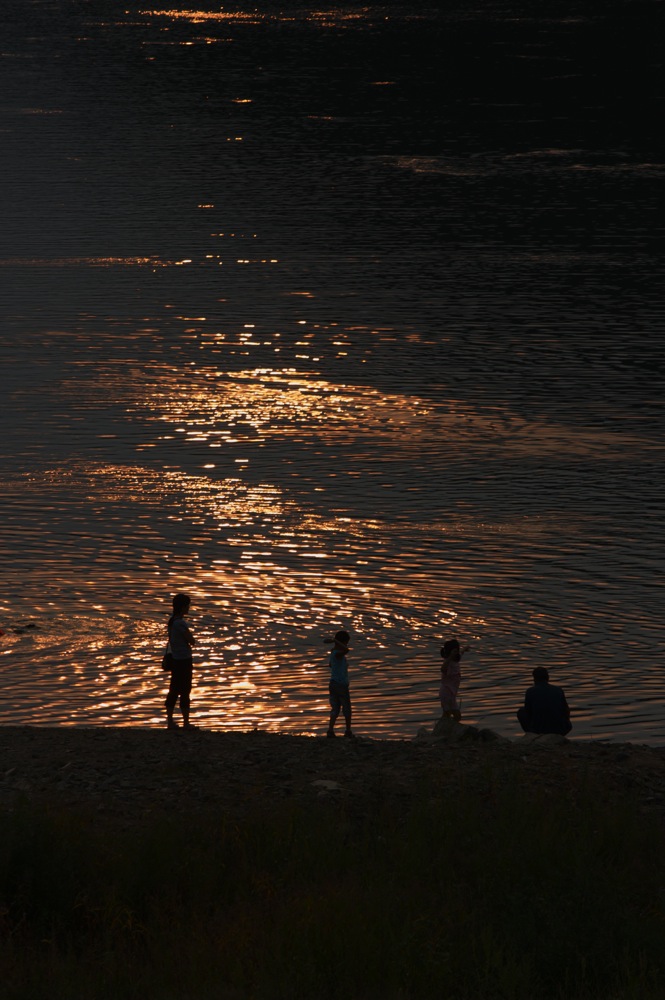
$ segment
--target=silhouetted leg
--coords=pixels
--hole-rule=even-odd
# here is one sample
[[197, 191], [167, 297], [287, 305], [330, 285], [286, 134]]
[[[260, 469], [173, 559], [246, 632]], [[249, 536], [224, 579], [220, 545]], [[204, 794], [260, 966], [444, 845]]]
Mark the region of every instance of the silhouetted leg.
[[517, 718], [524, 732], [528, 732], [528, 724], [529, 724], [525, 707], [521, 707], [517, 712]]
[[178, 697], [177, 684], [172, 671], [169, 690], [166, 697], [165, 704], [167, 716], [167, 728], [176, 728], [178, 724], [174, 721], [173, 714]]
[[183, 666], [180, 682], [180, 707], [182, 714], [185, 727], [190, 726], [190, 697], [192, 685], [192, 665], [191, 660], [185, 662]]
[[338, 688], [338, 686], [331, 680], [329, 687], [329, 695], [331, 710], [329, 719], [329, 723], [327, 735], [330, 737], [334, 736], [334, 725], [340, 713], [342, 705]]
[[352, 736], [351, 726], [352, 710], [349, 690], [347, 689], [342, 696], [342, 710], [345, 721], [345, 736]]

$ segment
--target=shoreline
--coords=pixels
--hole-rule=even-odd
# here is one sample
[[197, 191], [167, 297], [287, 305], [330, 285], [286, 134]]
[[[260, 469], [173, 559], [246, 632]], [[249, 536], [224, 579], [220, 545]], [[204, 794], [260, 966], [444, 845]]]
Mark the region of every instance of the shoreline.
[[488, 730], [452, 723], [408, 740], [299, 736], [257, 730], [248, 732], [201, 730], [191, 732], [111, 727], [0, 726], [0, 811], [13, 810], [19, 802], [56, 807], [91, 809], [130, 823], [148, 814], [175, 809], [195, 813], [214, 809], [231, 815], [291, 802], [339, 802], [352, 811], [365, 812], [381, 804], [406, 806], [422, 793], [482, 795], [509, 787], [530, 796], [537, 794], [569, 796], [580, 801], [592, 791], [610, 800], [631, 798], [638, 807], [665, 817], [665, 749], [639, 744], [577, 741], [562, 737], [524, 737], [512, 742]]

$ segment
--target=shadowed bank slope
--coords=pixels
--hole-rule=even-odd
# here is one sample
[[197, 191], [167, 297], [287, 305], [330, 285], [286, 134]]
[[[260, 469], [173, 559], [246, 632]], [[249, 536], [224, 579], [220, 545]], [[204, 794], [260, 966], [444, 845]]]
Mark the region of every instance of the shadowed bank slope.
[[488, 786], [521, 791], [527, 798], [532, 794], [578, 793], [591, 784], [595, 798], [630, 794], [641, 807], [660, 813], [665, 809], [665, 749], [641, 745], [582, 742], [555, 737], [535, 740], [527, 737], [513, 742], [496, 737], [492, 732], [458, 724], [438, 725], [432, 733], [423, 732], [414, 740], [325, 739], [255, 731], [240, 734], [201, 730], [189, 733], [157, 729], [0, 727], [0, 806], [11, 806], [16, 797], [70, 806], [89, 806], [127, 822], [165, 808], [194, 811], [216, 807], [235, 814], [255, 805], [270, 807], [276, 802], [300, 799], [308, 803], [329, 796], [358, 811], [377, 801], [407, 802], [426, 783], [434, 781], [451, 793], [464, 791], [485, 793]]
[[188, 998], [337, 998], [404, 1000], [434, 998], [657, 998], [665, 972], [661, 943], [665, 906], [665, 861], [662, 856], [663, 753], [654, 749], [542, 741], [513, 744], [453, 726], [444, 740], [426, 737], [410, 742], [325, 740], [272, 734], [168, 733], [162, 731], [2, 729], [3, 776], [0, 887], [3, 965], [9, 1000], [37, 997]]

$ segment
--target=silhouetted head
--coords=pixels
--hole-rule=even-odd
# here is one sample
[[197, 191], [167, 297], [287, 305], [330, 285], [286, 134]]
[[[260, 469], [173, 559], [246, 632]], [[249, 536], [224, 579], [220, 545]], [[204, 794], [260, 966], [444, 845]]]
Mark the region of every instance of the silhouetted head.
[[455, 652], [459, 652], [459, 643], [457, 639], [452, 639], [447, 641], [441, 649], [441, 656], [446, 659]]
[[350, 636], [348, 632], [344, 631], [338, 631], [335, 635], [335, 641], [344, 645], [348, 645], [350, 640]]
[[535, 684], [542, 683], [547, 683], [549, 680], [549, 675], [548, 671], [545, 667], [539, 666], [532, 671], [532, 676]]
[[172, 606], [173, 604], [173, 613], [177, 615], [185, 613], [188, 611], [191, 604], [191, 599], [187, 594], [179, 593], [173, 597]]

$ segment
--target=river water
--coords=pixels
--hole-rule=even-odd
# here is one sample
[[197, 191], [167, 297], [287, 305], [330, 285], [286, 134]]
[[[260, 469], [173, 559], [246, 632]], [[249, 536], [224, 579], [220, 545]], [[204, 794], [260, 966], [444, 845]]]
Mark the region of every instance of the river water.
[[161, 726], [164, 679], [159, 669], [170, 596], [180, 589], [193, 595], [192, 627], [198, 638], [194, 714], [207, 727], [322, 733], [327, 717], [327, 635], [348, 628], [355, 730], [369, 736], [408, 737], [438, 717], [439, 647], [452, 634], [469, 643], [461, 690], [464, 720], [516, 736], [515, 712], [535, 665], [545, 665], [567, 692], [578, 737], [665, 743], [663, 664], [662, 221], [663, 155], [655, 122], [663, 116], [657, 3], [575, 3], [480, 2], [356, 4], [201, 3], [152, 9], [136, 0], [6, 0], [0, 57], [2, 456], [0, 723]]

